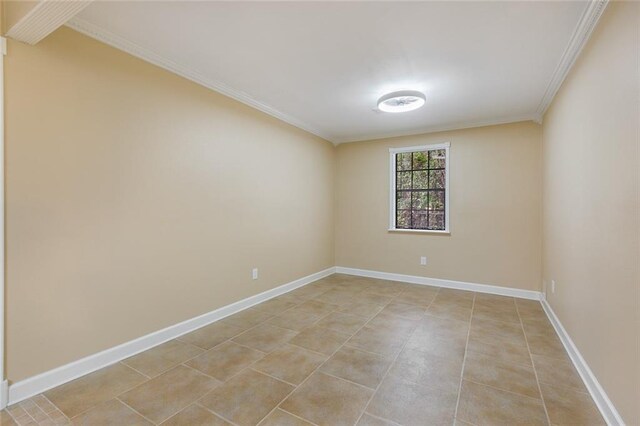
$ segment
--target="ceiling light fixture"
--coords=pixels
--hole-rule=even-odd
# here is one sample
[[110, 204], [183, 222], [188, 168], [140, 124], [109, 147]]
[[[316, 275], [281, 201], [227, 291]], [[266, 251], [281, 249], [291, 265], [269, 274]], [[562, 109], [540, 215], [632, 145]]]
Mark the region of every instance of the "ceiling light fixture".
[[425, 103], [425, 97], [423, 93], [416, 91], [396, 91], [382, 96], [378, 101], [378, 110], [385, 112], [398, 113], [411, 111], [422, 107]]

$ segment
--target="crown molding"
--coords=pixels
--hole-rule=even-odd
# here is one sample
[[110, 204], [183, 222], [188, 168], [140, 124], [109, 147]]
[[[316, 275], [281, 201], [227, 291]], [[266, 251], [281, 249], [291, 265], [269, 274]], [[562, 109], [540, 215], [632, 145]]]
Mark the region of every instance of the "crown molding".
[[425, 134], [448, 131], [459, 130], [512, 123], [528, 121], [532, 121], [541, 124], [541, 117], [536, 114], [525, 114], [503, 117], [494, 119], [475, 121], [468, 121], [452, 123], [439, 126], [432, 126], [401, 132], [393, 132], [385, 134], [375, 134], [364, 135], [356, 138], [338, 139], [334, 142], [337, 145], [345, 143], [360, 142], [374, 140], [385, 139], [397, 137], [413, 136]]
[[26, 14], [5, 34], [12, 39], [32, 45], [36, 44], [48, 35], [57, 29], [82, 10], [90, 3], [90, 0], [68, 0], [64, 1], [54, 0], [42, 0], [37, 4]]
[[591, 0], [587, 5], [561, 58], [559, 63], [554, 72], [537, 109], [537, 115], [542, 118], [568, 74], [580, 53], [588, 41], [607, 5], [610, 0]]
[[131, 42], [100, 27], [79, 18], [73, 18], [67, 22], [66, 26], [74, 30], [152, 64], [185, 78], [193, 82], [222, 94], [274, 117], [291, 125], [335, 144], [333, 137], [306, 123], [257, 100], [246, 93], [235, 89], [222, 82], [208, 78], [197, 71], [168, 59], [148, 49]]

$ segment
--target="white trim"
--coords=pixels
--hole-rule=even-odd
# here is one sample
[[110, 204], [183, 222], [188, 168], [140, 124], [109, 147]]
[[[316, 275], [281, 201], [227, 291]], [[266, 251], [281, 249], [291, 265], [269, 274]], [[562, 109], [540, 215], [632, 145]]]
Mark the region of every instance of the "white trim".
[[416, 129], [404, 131], [398, 131], [383, 133], [361, 135], [356, 137], [348, 138], [334, 138], [334, 143], [337, 145], [345, 143], [351, 143], [365, 141], [369, 141], [392, 138], [413, 136], [441, 132], [474, 128], [522, 122], [532, 121], [537, 123], [541, 123], [541, 117], [537, 114], [533, 113], [531, 114], [517, 115], [485, 120], [472, 120], [446, 124], [442, 125], [427, 126]]
[[332, 267], [324, 270], [220, 308], [196, 317], [103, 351], [13, 384], [9, 388], [9, 404], [13, 404], [92, 372], [151, 348], [228, 316], [318, 280], [334, 273], [336, 268]]
[[73, 18], [65, 25], [74, 30], [157, 66], [207, 88], [213, 90], [272, 116], [293, 126], [320, 137], [330, 142], [334, 143], [333, 137], [306, 123], [290, 115], [280, 111], [271, 106], [261, 102], [246, 93], [231, 87], [223, 82], [206, 77], [198, 71], [177, 63], [154, 52], [129, 41], [94, 24], [79, 18]]
[[607, 5], [609, 0], [590, 0], [586, 6], [566, 49], [565, 50], [553, 74], [537, 109], [536, 113], [540, 118], [540, 122], [544, 115], [571, 69], [583, 48], [587, 43], [596, 25], [603, 13]]
[[[399, 231], [411, 231], [426, 234], [431, 233], [450, 234], [450, 175], [450, 142], [442, 142], [444, 143], [417, 146], [403, 147], [398, 148], [394, 147], [389, 148], [389, 174], [390, 178], [389, 195], [389, 226], [388, 230], [392, 232]], [[428, 230], [400, 229], [396, 228], [396, 158], [396, 154], [401, 153], [435, 150], [443, 149], [446, 151], [445, 156], [445, 229], [441, 231]]]
[[0, 409], [4, 409], [7, 405], [8, 401], [8, 392], [6, 391], [5, 370], [4, 366], [5, 364], [5, 189], [4, 156], [5, 147], [4, 132], [4, 56], [6, 53], [6, 39], [0, 36], [0, 48], [2, 52], [0, 56], [0, 387]]
[[368, 270], [336, 266], [336, 273], [403, 282], [422, 285], [433, 286], [471, 291], [490, 294], [500, 295], [532, 300], [540, 300], [542, 296], [540, 292], [493, 285], [474, 283], [433, 278], [392, 273]]
[[6, 35], [11, 38], [32, 45], [34, 45], [64, 24], [88, 5], [91, 1], [85, 0], [62, 1], [56, 0], [41, 0], [14, 25], [9, 30]]
[[580, 376], [608, 425], [613, 426], [621, 426], [625, 424], [622, 418], [593, 373], [579, 351], [544, 296], [541, 300], [542, 305], [549, 319]]

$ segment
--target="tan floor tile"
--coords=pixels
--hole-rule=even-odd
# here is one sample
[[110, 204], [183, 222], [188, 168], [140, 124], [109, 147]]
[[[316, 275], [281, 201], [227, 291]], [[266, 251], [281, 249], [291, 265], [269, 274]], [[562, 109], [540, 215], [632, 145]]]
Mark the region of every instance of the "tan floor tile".
[[240, 335], [239, 335], [232, 339], [233, 342], [267, 353], [277, 349], [297, 335], [296, 331], [291, 330], [266, 324], [262, 324], [251, 329]]
[[153, 377], [178, 365], [204, 352], [204, 350], [192, 345], [176, 340], [172, 340], [155, 347], [122, 361], [123, 363], [148, 376]]
[[256, 425], [276, 407], [295, 387], [258, 372], [251, 370], [246, 370], [212, 391], [199, 401], [202, 405], [239, 425]]
[[394, 298], [391, 296], [387, 296], [374, 293], [370, 293], [366, 291], [358, 295], [357, 302], [365, 303], [380, 306], [386, 305], [391, 302]]
[[353, 334], [359, 330], [367, 321], [367, 319], [359, 316], [347, 314], [339, 312], [333, 312], [325, 317], [316, 324], [317, 326], [322, 327], [347, 334]]
[[326, 425], [334, 426], [343, 425], [353, 425], [357, 420], [372, 394], [372, 390], [320, 373], [316, 372], [289, 397], [281, 404], [282, 408], [287, 411], [321, 426]]
[[570, 388], [576, 391], [587, 393], [588, 392], [582, 380], [574, 366], [569, 360], [565, 360], [554, 358], [550, 358], [534, 355], [532, 357], [539, 381], [555, 387], [563, 387]]
[[203, 426], [231, 426], [232, 424], [214, 414], [201, 406], [196, 404], [192, 404], [177, 414], [173, 416], [166, 421], [162, 423], [162, 426], [196, 426], [194, 425]]
[[222, 320], [226, 323], [247, 329], [263, 322], [267, 320], [274, 315], [257, 309], [250, 308], [227, 317]]
[[445, 299], [450, 300], [458, 299], [459, 300], [474, 300], [476, 293], [471, 291], [462, 290], [446, 288], [441, 288], [438, 293], [438, 298], [441, 300]]
[[377, 285], [369, 287], [366, 291], [368, 293], [376, 294], [384, 296], [395, 297], [402, 293], [403, 288], [399, 286], [393, 286], [384, 284], [386, 285]]
[[464, 355], [468, 332], [469, 327], [469, 323], [455, 320], [449, 320], [427, 316], [415, 330], [411, 337], [407, 342], [406, 348], [415, 350], [431, 354], [458, 359], [462, 359]]
[[378, 304], [359, 301], [350, 303], [339, 308], [337, 311], [342, 313], [346, 313], [354, 315], [360, 316], [368, 320], [376, 315], [383, 309], [383, 305], [378, 305]]
[[480, 293], [476, 293], [475, 302], [474, 302], [476, 307], [483, 307], [492, 308], [498, 310], [516, 310], [516, 303], [515, 298], [506, 296], [487, 294]]
[[245, 328], [235, 326], [224, 322], [219, 321], [203, 327], [187, 334], [180, 336], [178, 340], [185, 342], [206, 350], [210, 349], [226, 341], [243, 332]]
[[272, 325], [297, 331], [300, 331], [312, 325], [320, 320], [324, 315], [310, 313], [306, 310], [300, 310], [300, 305], [270, 319], [267, 323]]
[[0, 412], [0, 425], [3, 426], [17, 426], [17, 424], [9, 414], [7, 411], [3, 410], [1, 411]]
[[445, 306], [462, 308], [463, 309], [472, 309], [474, 302], [474, 297], [469, 297], [469, 294], [465, 294], [464, 296], [460, 297], [456, 295], [452, 295], [448, 293], [439, 293], [434, 299], [433, 303]]
[[404, 303], [393, 301], [386, 306], [381, 313], [386, 313], [403, 317], [413, 320], [417, 320], [421, 318], [425, 313], [425, 308], [417, 305]]
[[373, 416], [366, 413], [364, 413], [358, 422], [356, 426], [394, 426], [398, 424], [385, 420]]
[[525, 335], [530, 336], [536, 335], [543, 336], [553, 337], [557, 336], [556, 332], [550, 322], [545, 318], [538, 319], [523, 319], [523, 326], [525, 333]]
[[511, 340], [492, 335], [486, 335], [481, 338], [474, 334], [469, 336], [467, 350], [484, 354], [491, 356], [497, 360], [507, 362], [531, 366], [532, 362], [526, 342], [522, 341], [516, 341], [515, 343]]
[[318, 286], [308, 285], [291, 291], [287, 295], [300, 298], [306, 299], [310, 299], [319, 295], [327, 290]]
[[119, 396], [119, 399], [139, 413], [156, 423], [162, 422], [188, 406], [217, 386], [219, 382], [190, 368], [181, 365], [160, 375], [153, 379]]
[[391, 358], [381, 356], [349, 347], [343, 347], [338, 351], [320, 368], [322, 372], [357, 383], [370, 388], [375, 389], [383, 378], [392, 360]]
[[38, 406], [40, 408], [46, 413], [49, 413], [56, 410], [56, 407], [47, 399], [42, 395], [38, 395], [32, 398], [31, 398]]
[[475, 318], [507, 322], [520, 325], [520, 319], [514, 302], [512, 307], [506, 308], [501, 308], [485, 305], [481, 305], [476, 302], [473, 309], [473, 317]]
[[326, 357], [299, 347], [291, 345], [285, 345], [285, 346], [269, 354], [259, 361], [254, 364], [252, 368], [259, 371], [292, 384], [298, 385], [305, 379], [328, 358]]
[[442, 425], [452, 424], [455, 412], [459, 382], [454, 384], [447, 382], [435, 382], [427, 386], [423, 386], [403, 380], [393, 376], [387, 376], [378, 389], [366, 410], [370, 414], [397, 422], [406, 426]]
[[401, 350], [408, 336], [406, 335], [398, 335], [392, 332], [379, 329], [375, 329], [365, 326], [357, 333], [347, 341], [346, 345], [366, 351], [371, 352], [385, 356], [393, 356]]
[[290, 341], [291, 344], [313, 351], [327, 355], [331, 355], [343, 344], [350, 338], [350, 335], [317, 326], [313, 326], [304, 330], [292, 339]]
[[334, 288], [314, 298], [314, 300], [335, 305], [344, 305], [356, 300], [357, 291], [352, 290], [348, 289], [344, 289]]
[[530, 351], [533, 355], [539, 355], [553, 358], [566, 359], [567, 355], [561, 342], [557, 336], [527, 335], [527, 341], [529, 345]]
[[252, 307], [252, 309], [263, 312], [269, 314], [276, 315], [281, 313], [302, 303], [302, 301], [298, 302], [292, 301], [296, 298], [283, 298], [282, 297], [273, 298]]
[[488, 339], [492, 334], [503, 338], [512, 340], [515, 343], [521, 343], [526, 344], [521, 324], [519, 323], [489, 320], [476, 317], [474, 313], [471, 323], [471, 328], [470, 335], [482, 339]]
[[425, 386], [430, 386], [433, 382], [444, 383], [450, 383], [455, 387], [459, 385], [461, 379], [463, 362], [463, 358], [459, 357], [441, 356], [405, 348], [400, 354], [389, 371], [389, 375], [401, 378], [401, 379]]
[[194, 368], [221, 381], [225, 381], [256, 361], [264, 357], [264, 353], [230, 342], [226, 342], [203, 354], [185, 363], [190, 367]]
[[71, 422], [75, 425], [97, 426], [122, 425], [153, 425], [153, 424], [118, 400], [114, 399], [100, 404], [85, 412], [73, 418]]
[[430, 304], [425, 314], [442, 318], [464, 321], [470, 321], [471, 318], [472, 308], [458, 305], [453, 303], [443, 302], [437, 300]]
[[370, 320], [366, 325], [369, 328], [382, 330], [400, 335], [410, 335], [419, 323], [419, 319], [411, 319], [393, 314], [383, 309], [380, 313]]
[[541, 398], [535, 373], [533, 367], [520, 364], [509, 363], [498, 360], [491, 356], [474, 352], [468, 351], [465, 360], [465, 365], [463, 379], [483, 384], [511, 392], [516, 393], [534, 398]]
[[541, 318], [548, 319], [542, 305], [539, 301], [534, 300], [516, 299], [516, 304], [520, 316], [523, 321], [526, 319], [537, 319]]
[[557, 425], [579, 425], [583, 426], [604, 425], [605, 423], [596, 406], [589, 394], [575, 391], [564, 388], [559, 388], [545, 384], [541, 384], [541, 389], [549, 417], [552, 424]]
[[333, 304], [319, 301], [314, 299], [303, 303], [297, 307], [295, 309], [301, 312], [304, 312], [308, 314], [317, 316], [318, 317], [322, 317], [338, 309], [338, 305]]
[[402, 292], [392, 300], [396, 302], [416, 305], [425, 308], [431, 304], [434, 300], [436, 296], [436, 292], [430, 293], [421, 294], [417, 294]]
[[543, 405], [541, 400], [527, 397], [463, 380], [457, 415], [460, 420], [479, 425], [548, 425]]
[[45, 392], [44, 395], [68, 417], [73, 417], [100, 403], [107, 401], [147, 380], [146, 377], [121, 363], [117, 363]]
[[313, 426], [313, 424], [280, 409], [276, 409], [269, 414], [260, 424], [260, 426]]

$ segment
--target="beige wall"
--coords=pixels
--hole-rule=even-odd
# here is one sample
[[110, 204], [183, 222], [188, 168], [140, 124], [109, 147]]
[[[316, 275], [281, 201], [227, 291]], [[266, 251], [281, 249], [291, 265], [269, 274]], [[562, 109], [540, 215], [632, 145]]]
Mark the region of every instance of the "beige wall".
[[[6, 60], [7, 309], [8, 379], [17, 381], [334, 265], [333, 216], [334, 148], [332, 144], [64, 27], [34, 47], [10, 41]], [[251, 267], [260, 268], [260, 280], [251, 281]]]
[[640, 425], [640, 329], [639, 172], [639, 52], [640, 4], [614, 2], [609, 4], [591, 39], [555, 99], [544, 119], [544, 203], [544, 278], [548, 284], [552, 278], [556, 281], [556, 293], [552, 294], [548, 285], [547, 296], [551, 305], [609, 396], [628, 424]]
[[3, 12], [2, 27], [4, 31], [8, 31], [38, 4], [39, 1], [20, 0], [16, 1], [1, 1]]
[[[337, 159], [336, 263], [340, 266], [534, 290], [541, 289], [541, 128], [536, 123], [520, 123], [339, 145]], [[450, 155], [450, 236], [389, 232], [389, 148], [446, 142], [451, 142]], [[428, 257], [428, 266], [420, 266], [420, 256]]]

